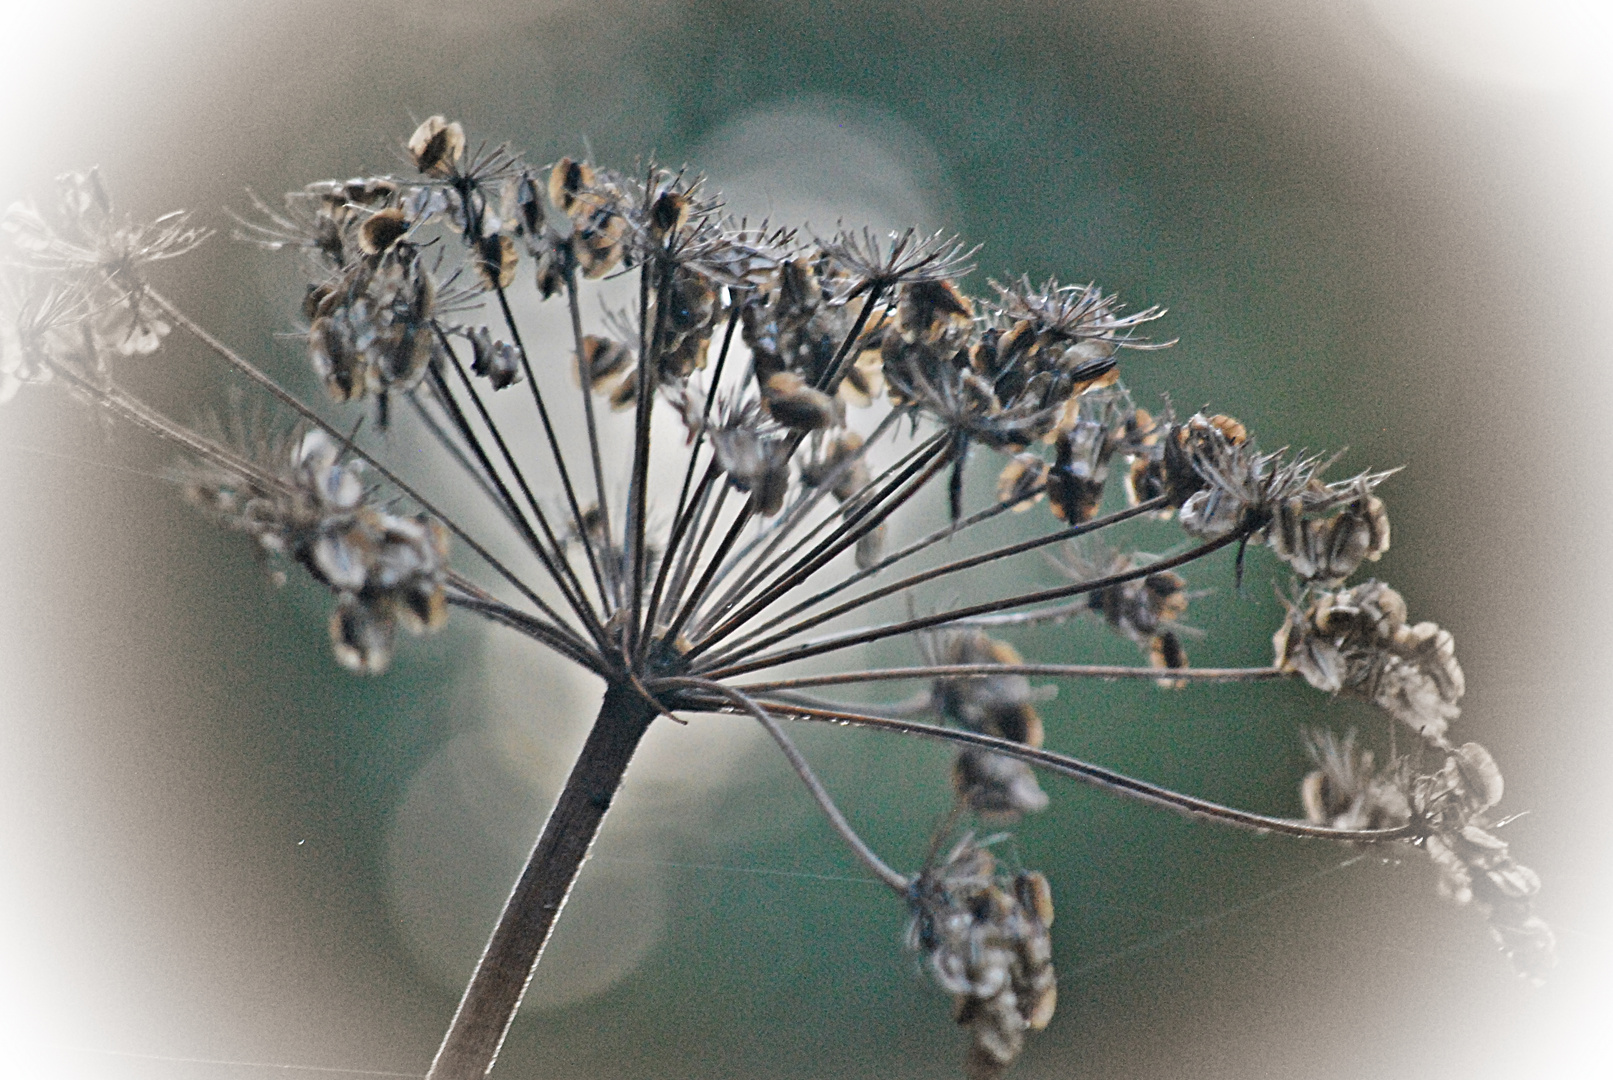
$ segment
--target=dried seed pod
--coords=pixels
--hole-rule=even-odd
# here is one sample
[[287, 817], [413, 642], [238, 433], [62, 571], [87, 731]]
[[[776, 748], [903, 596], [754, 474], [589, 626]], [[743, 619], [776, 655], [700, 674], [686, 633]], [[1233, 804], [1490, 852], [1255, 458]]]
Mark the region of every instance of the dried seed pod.
[[1048, 474], [1047, 492], [1054, 517], [1072, 524], [1079, 524], [1093, 519], [1101, 502], [1108, 474], [1108, 468], [1115, 446], [1105, 425], [1081, 419], [1068, 431], [1058, 436], [1056, 442], [1056, 459]]
[[[1287, 562], [1299, 578], [1325, 585], [1336, 584], [1354, 573], [1364, 561], [1376, 561], [1389, 547], [1390, 531], [1387, 513], [1382, 500], [1372, 494], [1364, 478], [1357, 478], [1360, 493], [1330, 517], [1313, 517], [1303, 494], [1281, 500], [1276, 506], [1271, 526], [1267, 529], [1267, 543], [1278, 557]], [[1325, 497], [1327, 488], [1314, 480], [1311, 485]]]
[[1533, 899], [1540, 889], [1539, 875], [1512, 859], [1508, 843], [1488, 830], [1486, 812], [1501, 798], [1502, 779], [1487, 751], [1474, 742], [1449, 750], [1441, 769], [1411, 782], [1411, 800], [1415, 817], [1430, 831], [1423, 841], [1424, 848], [1441, 872], [1440, 893], [1460, 904], [1471, 903], [1486, 914], [1494, 938], [1521, 976], [1538, 983], [1555, 961], [1555, 939], [1549, 926], [1532, 911]]
[[902, 288], [897, 308], [895, 328], [905, 342], [935, 346], [970, 328], [974, 307], [952, 281], [944, 280], [912, 282]]
[[[1169, 630], [1159, 632], [1149, 641], [1149, 657], [1151, 666], [1163, 669], [1186, 669], [1189, 665], [1187, 655], [1177, 634]], [[1155, 681], [1158, 686], [1167, 689], [1182, 689], [1187, 683], [1181, 679], [1162, 678]]]
[[345, 667], [376, 674], [387, 667], [398, 625], [416, 633], [440, 627], [446, 618], [447, 533], [441, 524], [422, 515], [400, 516], [369, 504], [360, 463], [344, 461], [341, 446], [319, 429], [291, 437], [271, 440], [265, 449], [247, 451], [276, 482], [269, 485], [260, 475], [242, 476], [213, 464], [196, 467], [186, 493], [222, 525], [252, 535], [266, 552], [288, 555], [306, 568], [314, 579], [336, 594], [337, 605], [329, 625], [336, 657]]
[[548, 181], [548, 192], [551, 202], [564, 213], [572, 217], [579, 208], [593, 209], [584, 197], [595, 185], [595, 173], [591, 164], [564, 157], [552, 167]]
[[1031, 509], [1046, 493], [1049, 466], [1040, 456], [1027, 452], [1014, 455], [999, 475], [997, 487], [997, 498], [999, 503], [1011, 503], [1012, 512], [1020, 513]]
[[364, 254], [374, 256], [384, 252], [409, 232], [410, 222], [401, 208], [389, 208], [370, 215], [359, 228], [359, 247]]
[[513, 284], [520, 257], [511, 237], [502, 233], [495, 233], [475, 240], [473, 265], [485, 288], [489, 290], [506, 289]]
[[586, 278], [595, 279], [603, 276], [622, 262], [628, 230], [627, 219], [609, 208], [602, 208], [575, 225], [571, 239], [572, 251], [578, 267]]
[[537, 288], [543, 299], [550, 299], [566, 288], [571, 271], [576, 267], [570, 238], [552, 240], [545, 244], [535, 263]]
[[711, 440], [717, 464], [726, 473], [730, 485], [737, 490], [751, 493], [754, 507], [763, 516], [773, 516], [781, 509], [789, 488], [789, 446], [784, 439], [758, 434], [749, 416], [742, 416], [737, 423], [712, 429]]
[[336, 658], [344, 667], [362, 674], [381, 674], [389, 667], [395, 638], [395, 625], [391, 620], [380, 617], [372, 608], [351, 595], [343, 595], [330, 619], [330, 634]]
[[[858, 407], [868, 407], [884, 391], [883, 360], [877, 347], [863, 347], [858, 350], [852, 364], [847, 370], [838, 390], [838, 395], [848, 404]], [[871, 333], [883, 334], [882, 324], [865, 331], [865, 338]]]
[[352, 328], [347, 318], [337, 316], [320, 316], [313, 321], [308, 333], [311, 364], [332, 398], [344, 402], [362, 398], [370, 389], [368, 378], [369, 367], [357, 349]]
[[677, 233], [688, 221], [690, 210], [690, 198], [688, 192], [667, 188], [657, 194], [650, 206], [648, 226], [652, 239], [658, 243], [663, 243], [669, 235]]
[[607, 381], [623, 372], [634, 361], [633, 352], [626, 344], [595, 335], [586, 335], [582, 340], [582, 353], [580, 358], [575, 358], [578, 377], [584, 380], [591, 390], [599, 392]]
[[[1178, 621], [1185, 615], [1190, 599], [1184, 578], [1168, 569], [1088, 592], [1086, 602], [1089, 611], [1103, 619], [1110, 629], [1133, 642], [1146, 653], [1152, 666], [1164, 668], [1184, 668], [1189, 665], [1181, 637], [1195, 631]], [[1143, 555], [1110, 553], [1093, 559], [1080, 544], [1071, 543], [1058, 561], [1074, 580], [1090, 581], [1126, 573], [1147, 562]], [[1174, 689], [1183, 685], [1183, 679], [1159, 679], [1158, 686]]]
[[614, 388], [609, 391], [608, 400], [611, 410], [619, 412], [635, 407], [638, 397], [638, 370], [636, 366], [626, 372]]
[[500, 340], [493, 340], [485, 327], [478, 327], [467, 335], [473, 348], [472, 373], [489, 379], [495, 391], [503, 389], [521, 381], [524, 375], [520, 352], [511, 344]]
[[1049, 801], [1030, 766], [1020, 760], [982, 750], [964, 749], [958, 755], [953, 766], [952, 777], [954, 789], [959, 799], [984, 820], [1010, 822], [1018, 819], [1021, 814], [1038, 812], [1046, 808]]
[[806, 384], [806, 379], [794, 372], [786, 371], [771, 375], [763, 385], [762, 394], [767, 410], [774, 420], [785, 427], [798, 431], [818, 431], [844, 422], [843, 408], [835, 398]]
[[[1024, 675], [1008, 674], [937, 679], [932, 685], [931, 698], [934, 708], [945, 718], [968, 729], [1037, 747], [1043, 743], [1043, 725], [1033, 702], [1036, 696]], [[932, 663], [951, 665], [978, 664], [1022, 665], [1023, 659], [1013, 646], [976, 630], [955, 630], [933, 634], [921, 639]]]
[[598, 175], [591, 165], [564, 157], [551, 170], [547, 187], [551, 201], [567, 215], [573, 228], [569, 239], [570, 257], [586, 278], [600, 278], [623, 261], [629, 230], [625, 199], [615, 180]]
[[341, 194], [346, 203], [368, 207], [383, 206], [392, 201], [398, 194], [399, 186], [395, 181], [384, 177], [354, 177], [341, 184]]
[[506, 190], [507, 208], [504, 216], [514, 218], [517, 233], [529, 243], [529, 253], [538, 254], [535, 245], [540, 245], [545, 233], [545, 215], [542, 196], [538, 182], [534, 175], [524, 167]]
[[858, 538], [854, 548], [854, 563], [861, 570], [867, 570], [878, 564], [883, 557], [886, 543], [887, 531], [887, 522], [881, 521], [878, 525]]
[[845, 503], [869, 484], [870, 475], [866, 461], [861, 453], [864, 443], [861, 435], [852, 431], [843, 431], [824, 445], [816, 456], [801, 467], [801, 479], [803, 484], [810, 487], [819, 487], [827, 483], [831, 484], [831, 494], [839, 502]]
[[435, 115], [422, 122], [405, 145], [418, 171], [434, 176], [447, 177], [456, 173], [464, 152], [465, 138], [462, 126], [457, 122], [449, 122], [442, 115]]

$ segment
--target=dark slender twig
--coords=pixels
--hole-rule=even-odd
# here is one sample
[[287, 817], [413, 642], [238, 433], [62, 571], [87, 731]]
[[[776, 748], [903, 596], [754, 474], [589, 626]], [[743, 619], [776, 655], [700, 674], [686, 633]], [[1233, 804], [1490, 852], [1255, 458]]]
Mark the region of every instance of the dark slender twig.
[[495, 283], [495, 291], [506, 326], [509, 331], [534, 403], [536, 407], [551, 455], [554, 460], [576, 531], [593, 567], [596, 580], [599, 574], [586, 523], [575, 493], [574, 487], [539, 385], [503, 286]]
[[[722, 344], [713, 367], [709, 392], [703, 405], [699, 426], [694, 434], [674, 515], [672, 533], [658, 571], [649, 607], [645, 615], [646, 631], [652, 633], [659, 617], [663, 594], [681, 539], [688, 530], [692, 521], [698, 520], [700, 506], [717, 472], [715, 456], [708, 465], [708, 471], [694, 500], [695, 508], [689, 505], [690, 489], [706, 433], [706, 426], [713, 407], [740, 314], [740, 304], [736, 301], [732, 304]], [[681, 589], [682, 579], [680, 575], [672, 579], [677, 588]], [[679, 559], [680, 570], [685, 563]]]
[[[512, 528], [519, 528], [514, 515], [473, 462], [466, 455], [466, 451], [454, 442], [454, 438], [429, 411], [419, 397], [418, 390], [406, 395], [414, 412], [434, 441], [444, 449], [459, 468], [500, 511]], [[431, 389], [435, 393], [435, 384], [426, 383]]]
[[427, 372], [455, 424], [481, 463], [484, 471], [512, 512], [517, 512], [517, 528], [596, 641], [604, 643], [605, 635], [597, 614], [587, 600], [580, 581], [571, 573], [564, 551], [514, 460], [498, 428], [492, 421], [483, 402], [444, 337], [451, 365], [465, 387], [484, 424], [492, 434], [497, 447], [514, 473], [548, 545], [539, 540], [479, 441], [440, 372], [434, 367]]
[[1010, 501], [1001, 501], [938, 529], [886, 555], [866, 568], [857, 570], [758, 626], [758, 632], [767, 630], [855, 584], [877, 574], [890, 566], [1001, 514], [1045, 491], [1045, 484], [1038, 484], [1023, 497]]
[[708, 562], [706, 569], [685, 601], [677, 617], [668, 629], [668, 637], [675, 637], [696, 610], [710, 588], [727, 555], [752, 517], [755, 505], [754, 495], [738, 512], [728, 531]]
[[642, 626], [647, 550], [649, 460], [651, 447], [651, 414], [668, 307], [671, 275], [668, 266], [661, 264], [657, 281], [655, 323], [651, 336], [652, 356], [641, 357], [635, 417], [635, 440], [629, 491], [629, 559], [632, 569], [627, 650], [641, 663], [646, 654], [651, 628]]
[[756, 701], [738, 689], [698, 678], [672, 677], [651, 683], [651, 689], [686, 687], [703, 690], [721, 696], [757, 720], [776, 742], [832, 827], [862, 863], [886, 884], [900, 895], [905, 895], [910, 883], [908, 878], [892, 869], [880, 859], [852, 827], [801, 753], [776, 720]]
[[[770, 582], [741, 608], [714, 629], [704, 634], [688, 655], [691, 660], [712, 647], [770, 604], [806, 579], [882, 522], [944, 467], [948, 445], [942, 437], [926, 440], [922, 453], [913, 455], [909, 464], [892, 478], [885, 488], [863, 502], [827, 537], [778, 578]], [[713, 617], [721, 617], [723, 611], [712, 612]]]
[[904, 667], [854, 671], [741, 684], [737, 688], [752, 694], [810, 687], [914, 679], [955, 678], [977, 676], [1019, 675], [1068, 678], [1127, 679], [1159, 679], [1213, 682], [1248, 682], [1291, 678], [1293, 673], [1270, 667], [1248, 668], [1161, 668], [1120, 665], [1036, 664], [1010, 664], [982, 663]]
[[567, 638], [557, 633], [554, 627], [499, 602], [471, 596], [456, 596], [451, 594], [446, 598], [449, 604], [480, 615], [517, 631], [542, 643], [597, 674], [604, 675], [607, 670], [600, 662], [597, 654], [580, 649]]
[[732, 304], [721, 345], [714, 363], [710, 381], [710, 389], [703, 404], [700, 421], [691, 441], [684, 477], [674, 513], [674, 522], [680, 521], [687, 509], [687, 500], [701, 450], [705, 441], [710, 413], [717, 399], [717, 395], [735, 331], [739, 323], [741, 307], [737, 299]]
[[[843, 500], [843, 506], [853, 508], [825, 516], [799, 536], [791, 539], [791, 531], [831, 490], [836, 482], [865, 457], [868, 450], [899, 418], [900, 413], [893, 410], [882, 419], [863, 446], [783, 511], [776, 522], [756, 535], [731, 557], [718, 576], [719, 582], [735, 570], [758, 545], [766, 544], [714, 605], [717, 609], [729, 606], [756, 580], [775, 573], [823, 531], [861, 506], [875, 488], [908, 464], [914, 457], [925, 452], [925, 444], [921, 443]], [[782, 552], [774, 555], [779, 545], [787, 541], [790, 545]], [[772, 562], [764, 567], [771, 556]]]
[[[969, 731], [848, 711], [819, 709], [762, 698], [759, 705], [799, 719], [846, 724], [911, 735], [992, 751], [1128, 798], [1184, 813], [1190, 816], [1260, 832], [1275, 833], [1304, 838], [1363, 843], [1412, 840], [1419, 834], [1413, 825], [1373, 830], [1332, 829], [1299, 820], [1251, 813], [1178, 792], [1073, 758], [1008, 740]], [[718, 700], [707, 697], [705, 705], [726, 711]], [[677, 707], [693, 712], [693, 703], [683, 700]]]
[[1107, 577], [982, 603], [954, 610], [836, 636], [826, 640], [753, 658], [718, 669], [701, 669], [700, 674], [713, 679], [729, 677], [819, 655], [901, 634], [910, 633], [981, 614], [1087, 593], [1189, 563], [1246, 538], [1250, 528], [1246, 526], [1225, 536], [1198, 546], [1178, 556]]
[[682, 610], [685, 589], [721, 515], [721, 510], [732, 487], [727, 482], [714, 484], [704, 489], [691, 507], [691, 522], [705, 522], [694, 542], [684, 544], [678, 555], [678, 565], [671, 581], [664, 603], [668, 610], [675, 612]]
[[611, 534], [608, 500], [603, 471], [603, 460], [598, 437], [591, 374], [583, 369], [585, 350], [575, 266], [568, 266], [565, 278], [569, 318], [573, 336], [577, 368], [589, 445], [590, 456], [596, 489], [596, 510], [599, 515], [602, 534], [608, 538]]
[[[660, 611], [663, 594], [673, 561], [672, 555], [678, 548], [693, 517], [688, 515], [679, 515], [675, 520], [673, 530], [668, 540], [667, 552], [661, 559], [648, 607], [645, 613], [645, 638], [653, 635], [656, 621]], [[720, 470], [713, 461], [701, 480], [696, 495], [696, 503], [703, 501], [710, 486], [720, 478]]]
[[890, 595], [905, 591], [925, 582], [1101, 530], [1159, 508], [1166, 502], [1161, 497], [1052, 533], [1007, 545], [925, 570], [880, 587], [809, 617], [766, 637], [761, 636], [794, 614], [799, 614], [845, 587], [846, 582], [795, 605], [788, 611], [761, 623], [754, 630], [732, 643], [727, 655], [733, 655], [742, 649], [760, 650], [782, 642], [800, 633]]

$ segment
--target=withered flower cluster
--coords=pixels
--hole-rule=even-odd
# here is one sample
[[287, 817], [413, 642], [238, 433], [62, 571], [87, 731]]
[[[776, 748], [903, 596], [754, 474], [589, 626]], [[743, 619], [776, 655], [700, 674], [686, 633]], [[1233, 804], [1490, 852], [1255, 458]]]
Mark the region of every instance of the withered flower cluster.
[[[1324, 457], [1262, 452], [1241, 422], [1217, 413], [1154, 416], [1134, 404], [1119, 375], [1158, 309], [1130, 313], [1098, 287], [1012, 281], [980, 299], [962, 289], [972, 251], [942, 234], [843, 232], [826, 238], [730, 220], [699, 178], [651, 165], [629, 174], [568, 158], [536, 168], [506, 146], [473, 146], [460, 124], [432, 116], [403, 144], [414, 173], [315, 182], [239, 221], [238, 237], [300, 257], [308, 287], [286, 306], [329, 401], [304, 403], [259, 365], [210, 334], [153, 287], [148, 270], [203, 239], [181, 214], [143, 224], [116, 214], [93, 174], [65, 178], [57, 212], [14, 206], [0, 223], [0, 398], [48, 381], [181, 448], [187, 492], [214, 519], [297, 564], [337, 597], [331, 632], [338, 660], [364, 673], [386, 668], [398, 629], [433, 630], [453, 607], [522, 634], [606, 682], [599, 717], [443, 1041], [429, 1080], [480, 1080], [492, 1065], [531, 971], [639, 741], [660, 715], [729, 712], [753, 717], [779, 745], [831, 826], [912, 915], [911, 942], [971, 1033], [970, 1076], [998, 1076], [1054, 1014], [1050, 889], [1039, 873], [1000, 874], [974, 826], [1012, 822], [1049, 804], [1034, 768], [1221, 824], [1344, 843], [1419, 843], [1441, 867], [1446, 893], [1484, 908], [1505, 948], [1532, 974], [1549, 960], [1551, 934], [1529, 908], [1539, 881], [1512, 861], [1489, 818], [1502, 786], [1483, 749], [1444, 741], [1464, 686], [1448, 632], [1408, 620], [1400, 596], [1377, 582], [1341, 587], [1390, 546], [1379, 471], [1328, 482]], [[1251, 814], [1048, 751], [1035, 679], [1144, 678], [1178, 689], [1206, 679], [1257, 682], [1296, 675], [1322, 690], [1372, 700], [1420, 735], [1423, 747], [1376, 770], [1371, 752], [1318, 734], [1301, 819]], [[846, 723], [955, 743], [954, 800], [918, 873], [894, 871], [859, 836], [788, 735], [783, 719]], [[1190, 591], [1181, 568], [1231, 547], [1238, 580], [1247, 549], [1267, 548], [1295, 584], [1271, 668], [1191, 669], [1183, 642]], [[175, 420], [125, 386], [121, 364], [147, 361], [175, 331], [195, 341], [289, 413], [279, 435], [230, 439]], [[391, 469], [373, 427], [416, 422], [508, 533], [488, 544]], [[1000, 632], [1086, 614], [1137, 644], [1149, 660], [1136, 666], [1028, 663]], [[1024, 592], [982, 569], [1064, 544], [1067, 582]], [[800, 662], [851, 657], [878, 641], [917, 642], [920, 667], [802, 672]], [[890, 680], [928, 687], [906, 705], [880, 708], [814, 697], [811, 689]], [[1069, 544], [1124, 523], [1178, 530], [1156, 556]], [[637, 304], [585, 325], [582, 297], [591, 280], [625, 276], [637, 283]], [[525, 340], [518, 311], [542, 302], [564, 304], [572, 331], [564, 342]], [[488, 400], [501, 392], [528, 401], [536, 440], [512, 438]], [[901, 512], [939, 486], [947, 523], [919, 536]], [[981, 501], [965, 466], [981, 454], [998, 458], [996, 490]], [[962, 603], [918, 615], [917, 591], [934, 582]], [[652, 422], [659, 409], [681, 424], [681, 440]], [[906, 616], [880, 615], [887, 597], [907, 598]], [[555, 421], [560, 410], [582, 416], [580, 436]], [[993, 520], [1017, 532], [978, 543]]]
[[1477, 742], [1441, 748], [1434, 771], [1418, 774], [1407, 757], [1398, 758], [1377, 770], [1372, 751], [1356, 751], [1352, 734], [1341, 741], [1324, 732], [1312, 732], [1309, 749], [1318, 767], [1302, 783], [1302, 798], [1311, 821], [1343, 829], [1379, 829], [1411, 826], [1441, 874], [1439, 892], [1459, 904], [1473, 904], [1486, 916], [1492, 936], [1524, 977], [1539, 983], [1554, 963], [1555, 938], [1548, 924], [1533, 911], [1533, 901], [1542, 884], [1536, 873], [1512, 859], [1508, 843], [1496, 835], [1489, 813], [1503, 796], [1503, 779], [1491, 755]]
[[[973, 678], [939, 678], [930, 690], [930, 703], [940, 718], [968, 730], [1036, 748], [1044, 742], [1043, 723], [1033, 703], [1036, 696], [1027, 677], [1020, 674], [997, 674]], [[953, 784], [959, 799], [986, 822], [1011, 823], [1024, 813], [1044, 810], [1049, 801], [1030, 766], [1021, 760], [973, 747], [960, 749], [953, 768]], [[1008, 643], [990, 638], [980, 630], [945, 630], [928, 632], [920, 638], [929, 663], [939, 666], [973, 665], [1022, 666], [1024, 658]]]
[[[1126, 580], [1091, 593], [1085, 598], [1088, 609], [1103, 620], [1110, 629], [1141, 647], [1155, 668], [1178, 669], [1189, 667], [1183, 636], [1195, 632], [1180, 622], [1192, 598], [1183, 576], [1166, 569]], [[1076, 580], [1124, 576], [1152, 561], [1137, 553], [1112, 554], [1106, 563], [1091, 559], [1077, 541], [1060, 561], [1063, 568]], [[1186, 685], [1180, 679], [1159, 679], [1161, 687], [1179, 689]]]
[[1443, 741], [1449, 722], [1460, 714], [1458, 703], [1465, 690], [1464, 674], [1456, 659], [1452, 634], [1429, 621], [1409, 624], [1405, 602], [1398, 592], [1376, 580], [1337, 592], [1319, 591], [1301, 596], [1309, 602], [1289, 605], [1287, 617], [1273, 639], [1278, 667], [1299, 673], [1311, 686], [1328, 693], [1344, 693], [1369, 700], [1433, 743]]
[[937, 982], [954, 996], [954, 1018], [971, 1032], [972, 1042], [964, 1069], [971, 1080], [989, 1080], [1000, 1075], [1021, 1053], [1026, 1032], [1044, 1030], [1054, 1014], [1057, 994], [1050, 931], [1054, 917], [1051, 889], [1044, 875], [1028, 870], [1009, 877], [998, 872], [994, 856], [970, 834], [963, 837], [946, 857], [917, 875], [911, 887], [913, 915], [908, 930], [909, 947], [921, 953]]
[[338, 597], [329, 628], [336, 656], [345, 667], [376, 674], [388, 666], [398, 625], [416, 633], [440, 627], [446, 619], [445, 581], [449, 538], [441, 523], [425, 515], [399, 516], [372, 506], [362, 475], [362, 462], [343, 462], [341, 449], [322, 431], [313, 429], [292, 440], [276, 440], [260, 450], [256, 460], [243, 456], [239, 472], [218, 461], [190, 468], [186, 497], [223, 526], [251, 535], [266, 553], [291, 557]]

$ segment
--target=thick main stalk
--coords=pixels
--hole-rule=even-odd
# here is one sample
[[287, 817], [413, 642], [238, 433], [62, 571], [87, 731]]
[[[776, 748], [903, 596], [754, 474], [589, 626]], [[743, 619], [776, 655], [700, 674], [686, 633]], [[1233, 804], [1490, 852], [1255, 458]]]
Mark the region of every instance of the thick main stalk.
[[657, 714], [656, 707], [628, 685], [609, 688], [590, 735], [504, 909], [427, 1076], [427, 1080], [481, 1080], [492, 1067], [543, 950], [640, 740]]

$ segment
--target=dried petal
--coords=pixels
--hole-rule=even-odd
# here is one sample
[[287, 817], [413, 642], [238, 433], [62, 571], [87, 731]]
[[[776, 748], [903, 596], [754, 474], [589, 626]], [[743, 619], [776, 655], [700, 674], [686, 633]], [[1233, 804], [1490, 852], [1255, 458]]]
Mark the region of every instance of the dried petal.
[[433, 176], [446, 177], [455, 173], [463, 156], [465, 141], [464, 128], [457, 122], [448, 122], [444, 116], [434, 115], [422, 122], [408, 140], [406, 147], [416, 167], [422, 172]]

